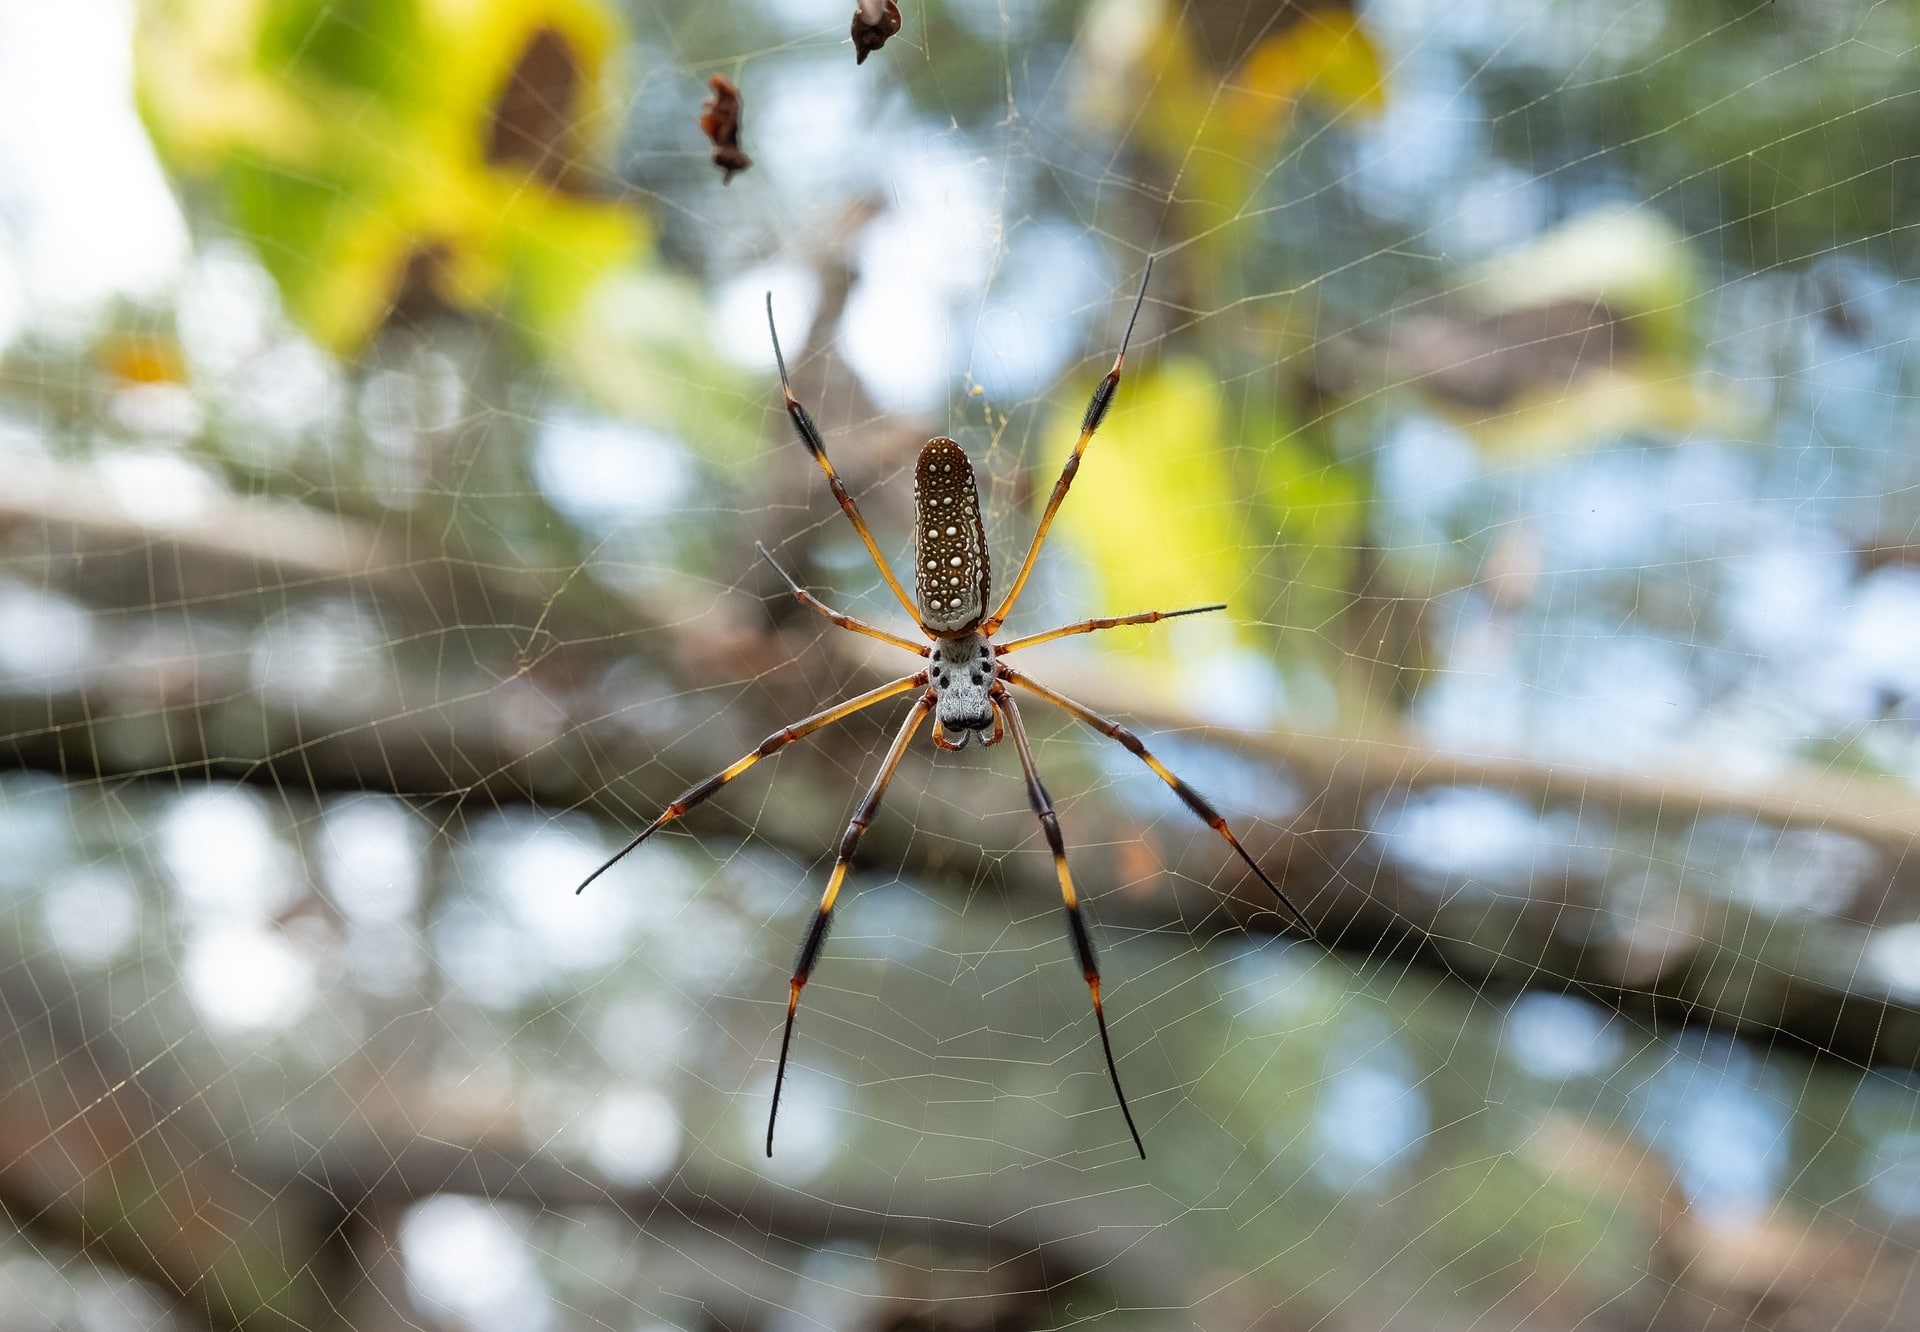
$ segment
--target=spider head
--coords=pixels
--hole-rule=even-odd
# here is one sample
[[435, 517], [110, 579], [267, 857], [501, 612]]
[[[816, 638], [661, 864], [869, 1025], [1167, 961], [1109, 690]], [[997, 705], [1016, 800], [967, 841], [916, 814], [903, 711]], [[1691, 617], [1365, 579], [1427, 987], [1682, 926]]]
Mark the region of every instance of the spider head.
[[950, 750], [963, 750], [970, 740], [978, 738], [983, 746], [996, 743], [1000, 737], [1001, 726], [997, 712], [989, 701], [984, 714], [969, 713], [957, 718], [939, 716], [937, 737], [941, 747]]
[[929, 656], [928, 683], [935, 700], [935, 714], [941, 746], [950, 749], [962, 749], [972, 738], [980, 737], [982, 744], [992, 744], [999, 738], [1001, 723], [990, 696], [994, 678], [992, 649], [984, 634], [970, 633], [936, 641]]

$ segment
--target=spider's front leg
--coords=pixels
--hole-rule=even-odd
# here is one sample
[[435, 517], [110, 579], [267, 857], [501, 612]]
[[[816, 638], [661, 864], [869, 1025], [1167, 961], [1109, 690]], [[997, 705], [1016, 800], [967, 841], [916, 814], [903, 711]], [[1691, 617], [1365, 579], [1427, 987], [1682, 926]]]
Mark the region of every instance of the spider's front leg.
[[1207, 799], [1154, 756], [1130, 730], [1073, 699], [1038, 682], [1001, 662], [996, 668], [996, 678], [1029, 691], [1115, 741], [1138, 758], [1169, 787], [1188, 809], [1222, 836], [1238, 856], [1310, 937], [1315, 933], [1311, 922], [1244, 848], [1224, 818]]
[[665, 825], [679, 819], [764, 758], [822, 728], [894, 696], [927, 683], [928, 675], [923, 671], [876, 688], [770, 734], [759, 746], [726, 768], [688, 789], [638, 834], [588, 875], [575, 890], [577, 895]]
[[1101, 995], [1101, 978], [1092, 941], [1083, 917], [1067, 862], [1063, 837], [1051, 800], [1039, 777], [1024, 725], [1011, 694], [997, 680], [992, 689], [992, 702], [1006, 714], [1027, 785], [1030, 804], [1041, 825], [1053, 859], [1067, 919], [1070, 937], [1091, 997], [1107, 1069], [1116, 1098], [1141, 1159], [1147, 1156], [1119, 1079], [1106, 1024]]
[[834, 907], [853, 854], [876, 813], [882, 797], [916, 729], [935, 705], [935, 695], [929, 690], [915, 703], [893, 742], [877, 776], [846, 829], [828, 883], [799, 950], [790, 982], [790, 991], [766, 1138], [766, 1154], [772, 1157], [774, 1130], [800, 996], [824, 947]]

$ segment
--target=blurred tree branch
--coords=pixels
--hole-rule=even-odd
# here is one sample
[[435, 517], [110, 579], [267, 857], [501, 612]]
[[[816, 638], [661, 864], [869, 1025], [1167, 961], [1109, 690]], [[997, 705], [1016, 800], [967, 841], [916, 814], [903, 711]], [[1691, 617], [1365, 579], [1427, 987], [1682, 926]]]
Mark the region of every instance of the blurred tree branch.
[[[153, 1031], [110, 1020], [109, 988], [79, 979], [67, 967], [23, 960], [0, 969], [6, 1038], [0, 1041], [0, 1136], [12, 1154], [0, 1164], [0, 1207], [24, 1234], [116, 1267], [157, 1287], [181, 1318], [216, 1328], [351, 1328], [361, 1332], [413, 1327], [397, 1238], [407, 1209], [434, 1196], [458, 1195], [584, 1228], [596, 1214], [622, 1217], [677, 1267], [657, 1283], [703, 1305], [720, 1326], [746, 1328], [814, 1253], [849, 1242], [873, 1253], [886, 1282], [872, 1326], [964, 1327], [1044, 1324], [1053, 1300], [1113, 1295], [1129, 1305], [1179, 1306], [1218, 1257], [1184, 1250], [1164, 1232], [1143, 1245], [1138, 1224], [1114, 1224], [1105, 1193], [1062, 1194], [1050, 1174], [1032, 1169], [931, 1181], [920, 1194], [841, 1187], [825, 1195], [781, 1187], [750, 1170], [692, 1158], [662, 1183], [617, 1184], [527, 1141], [527, 1127], [501, 1103], [502, 1123], [458, 1129], [409, 1044], [388, 1062], [357, 1060], [334, 1072], [354, 1109], [317, 1139], [300, 1131], [298, 1114], [274, 1114], [236, 1135], [184, 1058], [132, 1054]], [[1727, 1308], [1783, 1308], [1838, 1328], [1904, 1326], [1913, 1300], [1906, 1249], [1881, 1233], [1853, 1229], [1842, 1211], [1782, 1203], [1755, 1219], [1696, 1213], [1671, 1170], [1631, 1131], [1562, 1112], [1516, 1150], [1556, 1185], [1627, 1212], [1663, 1292], [1660, 1328], [1718, 1327]], [[929, 1276], [929, 1252], [953, 1281]]]
[[[17, 578], [89, 601], [112, 641], [50, 689], [23, 682], [0, 694], [0, 722], [12, 763], [84, 780], [220, 778], [315, 796], [372, 789], [459, 807], [518, 803], [591, 811], [630, 826], [815, 702], [818, 680], [849, 688], [870, 669], [804, 620], [799, 639], [731, 619], [737, 609], [619, 598], [570, 570], [511, 569], [435, 557], [350, 522], [274, 501], [228, 498], [189, 522], [144, 521], [106, 502], [87, 469], [54, 467], [25, 477], [0, 504], [0, 528]], [[1875, 920], [1910, 918], [1920, 800], [1884, 779], [1801, 770], [1745, 786], [1702, 775], [1596, 772], [1528, 760], [1444, 754], [1403, 737], [1211, 730], [1207, 738], [1271, 770], [1278, 784], [1307, 794], [1284, 822], [1238, 816], [1243, 839], [1320, 923], [1319, 938], [1358, 958], [1392, 953], [1458, 974], [1478, 989], [1541, 986], [1586, 992], [1660, 1025], [1675, 1020], [1778, 1034], [1818, 1052], [1920, 1067], [1920, 1008], [1874, 986], [1861, 950]], [[1420, 790], [1465, 787], [1508, 793], [1539, 811], [1570, 810], [1588, 825], [1670, 837], [1713, 815], [1848, 836], [1873, 849], [1887, 879], [1848, 916], [1775, 919], [1736, 901], [1706, 901], [1656, 939], [1608, 925], [1635, 914], [1609, 902], [1607, 884], [1571, 871], [1536, 876], [1523, 893], [1490, 900], [1437, 891], [1390, 860], [1366, 831], [1384, 809]], [[1262, 892], [1176, 809], [1148, 818], [1096, 793], [1077, 800], [1067, 825], [1084, 882], [1120, 885], [1099, 907], [1106, 918], [1149, 926], [1208, 920], [1279, 929]], [[374, 603], [396, 653], [351, 700], [264, 695], [247, 651], [134, 650], [155, 605], [213, 611], [336, 598]], [[883, 817], [868, 844], [873, 861], [972, 880], [990, 849], [1032, 843], [1026, 811], [989, 797], [920, 802], [912, 830]], [[883, 722], [863, 718], [794, 752], [818, 781], [785, 780], [756, 816], [754, 836], [812, 859], [826, 853]], [[679, 699], [686, 679], [765, 679], [764, 705], [736, 693], [703, 725], [608, 681], [637, 662], [654, 675], [660, 698]], [[1076, 678], [1072, 689], [1096, 707], [1137, 720], [1148, 735], [1201, 730], [1178, 700]], [[990, 857], [1013, 889], [1045, 895], [1053, 885], [1040, 856]], [[711, 809], [694, 826], [724, 827], [725, 812]], [[984, 773], [942, 773], [942, 782], [983, 780]], [[439, 649], [454, 635], [466, 656]], [[449, 661], [480, 660], [463, 676]]]
[[707, 1298], [743, 1306], [724, 1326], [750, 1326], [744, 1308], [786, 1262], [790, 1273], [807, 1251], [850, 1239], [892, 1250], [925, 1246], [976, 1257], [986, 1277], [946, 1296], [947, 1303], [974, 1303], [1003, 1317], [1092, 1274], [1126, 1275], [1137, 1299], [1176, 1287], [1182, 1265], [1166, 1253], [1128, 1256], [1129, 1232], [1101, 1227], [1097, 1200], [1031, 1197], [1009, 1222], [1004, 1197], [949, 1200], [919, 1215], [903, 1214], [899, 1197], [872, 1197], [866, 1206], [767, 1188], [753, 1175], [678, 1176], [667, 1186], [613, 1186], [516, 1140], [479, 1135], [452, 1142], [422, 1131], [437, 1097], [404, 1067], [381, 1068], [355, 1097], [358, 1111], [315, 1147], [278, 1116], [236, 1140], [170, 1050], [140, 1061], [125, 1042], [100, 989], [77, 985], [66, 969], [22, 961], [0, 970], [0, 1008], [6, 1020], [0, 1046], [0, 1137], [12, 1154], [0, 1162], [0, 1211], [39, 1245], [69, 1248], [155, 1286], [180, 1317], [216, 1329], [412, 1328], [394, 1246], [405, 1208], [437, 1194], [461, 1194], [544, 1212], [610, 1211], [655, 1234], [715, 1250]]

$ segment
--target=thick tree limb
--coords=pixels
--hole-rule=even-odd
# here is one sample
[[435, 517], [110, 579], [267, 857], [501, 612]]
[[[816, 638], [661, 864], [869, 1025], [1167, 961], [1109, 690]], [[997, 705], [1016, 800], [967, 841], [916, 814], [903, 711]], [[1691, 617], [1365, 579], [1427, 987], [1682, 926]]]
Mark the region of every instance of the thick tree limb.
[[[247, 652], [207, 652], [185, 639], [176, 655], [137, 652], [149, 614], [99, 616], [100, 651], [71, 679], [16, 682], [0, 695], [0, 757], [76, 780], [237, 780], [264, 784], [301, 798], [372, 789], [451, 806], [514, 803], [596, 811], [625, 828], [649, 817], [693, 779], [730, 761], [777, 723], [816, 704], [822, 681], [857, 689], [861, 666], [760, 631], [715, 627], [716, 618], [611, 601], [572, 569], [543, 574], [405, 554], [351, 522], [263, 500], [223, 499], [203, 522], [141, 520], [80, 487], [78, 473], [54, 469], [27, 478], [0, 506], [0, 534], [13, 541], [15, 574], [89, 600], [219, 610], [343, 596], [369, 606], [385, 634], [376, 666], [341, 697], [274, 694]], [[1275, 788], [1306, 793], [1281, 821], [1230, 813], [1250, 849], [1316, 917], [1321, 939], [1368, 960], [1390, 953], [1442, 966], [1478, 987], [1555, 986], [1590, 993], [1656, 1021], [1695, 1021], [1784, 1035], [1818, 1051], [1920, 1067], [1920, 1009], [1861, 965], [1870, 927], [1920, 917], [1911, 846], [1920, 834], [1920, 797], [1884, 779], [1801, 769], [1743, 785], [1717, 775], [1594, 772], [1534, 761], [1446, 754], [1403, 737], [1212, 730], [1208, 740], [1272, 770]], [[1658, 931], [1580, 873], [1504, 887], [1493, 901], [1415, 881], [1366, 832], [1381, 810], [1417, 791], [1446, 787], [1491, 789], [1647, 845], [1714, 815], [1850, 838], [1873, 850], [1882, 876], [1842, 916], [1774, 915], [1722, 899], [1686, 900], [1688, 920]], [[1271, 929], [1259, 892], [1173, 809], [1142, 817], [1097, 794], [1080, 798], [1072, 852], [1083, 881], [1136, 888], [1099, 908], [1106, 919], [1187, 929], [1231, 897], [1227, 919]], [[870, 862], [976, 879], [986, 855], [1017, 891], [1051, 891], [1039, 858], [998, 853], [1031, 842], [1031, 828], [990, 776], [948, 765], [907, 829], [883, 818], [870, 838]], [[815, 738], [781, 763], [817, 772], [819, 781], [781, 781], [755, 808], [753, 835], [814, 859], [824, 854], [885, 721]], [[1142, 708], [1143, 691], [1076, 678], [1075, 693], [1155, 734], [1196, 730], [1174, 700]], [[675, 680], [716, 676], [765, 683], [688, 702]], [[653, 670], [651, 685], [613, 684], [625, 662]], [[953, 799], [956, 786], [978, 782], [982, 795]], [[693, 826], [727, 826], [722, 810]]]

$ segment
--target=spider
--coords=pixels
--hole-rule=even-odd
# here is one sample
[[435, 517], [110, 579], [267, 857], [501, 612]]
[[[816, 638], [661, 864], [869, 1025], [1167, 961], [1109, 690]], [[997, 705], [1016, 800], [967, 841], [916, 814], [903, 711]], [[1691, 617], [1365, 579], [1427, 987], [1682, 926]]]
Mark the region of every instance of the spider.
[[579, 885], [579, 892], [670, 822], [680, 819], [762, 759], [822, 728], [903, 693], [922, 690], [893, 739], [877, 774], [843, 834], [833, 868], [794, 964], [766, 1139], [766, 1154], [772, 1155], [775, 1124], [800, 996], [820, 958], [836, 902], [855, 852], [912, 737], [931, 712], [933, 741], [941, 750], [962, 750], [972, 739], [991, 747], [1011, 731], [1031, 806], [1051, 851], [1072, 945], [1089, 990], [1110, 1082], [1137, 1152], [1147, 1155], [1120, 1082], [1104, 1014], [1099, 966], [1068, 866], [1060, 823], [1034, 763], [1029, 737], [1010, 685], [1051, 704], [1123, 746], [1169, 786], [1188, 808], [1220, 834], [1294, 919], [1311, 934], [1312, 925], [1246, 851], [1212, 803], [1163, 765], [1127, 728], [1005, 664], [1006, 655], [1072, 635], [1226, 609], [1223, 604], [1092, 619], [1013, 639], [993, 641], [1034, 571], [1042, 544], [1080, 465], [1082, 455], [1113, 403], [1153, 265], [1150, 257], [1116, 360], [1090, 398], [1077, 444], [1061, 470], [1009, 592], [990, 614], [988, 555], [975, 475], [967, 456], [951, 438], [931, 438], [920, 451], [915, 468], [914, 568], [917, 597], [909, 598], [828, 457], [819, 429], [792, 391], [767, 294], [768, 320], [788, 416], [883, 578], [930, 643], [917, 643], [833, 610], [797, 583], [760, 543], [755, 545], [800, 602], [836, 625], [927, 659], [926, 667], [777, 730], [750, 753], [686, 791]]

